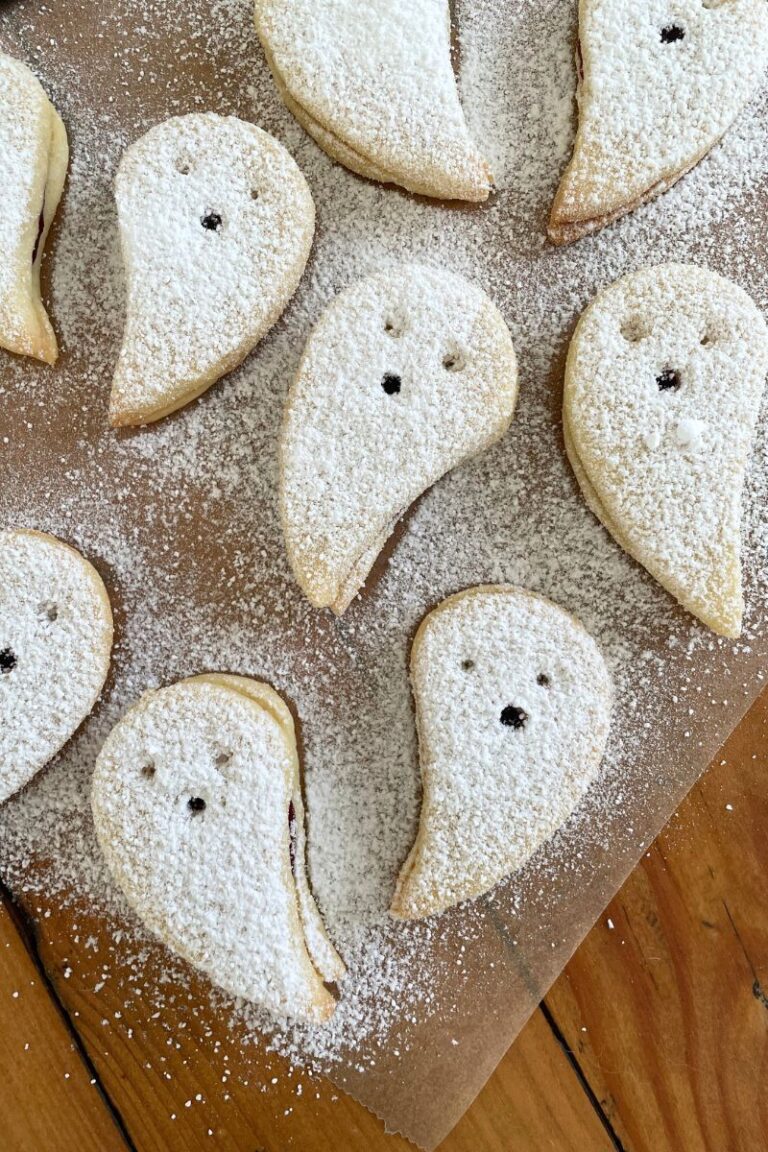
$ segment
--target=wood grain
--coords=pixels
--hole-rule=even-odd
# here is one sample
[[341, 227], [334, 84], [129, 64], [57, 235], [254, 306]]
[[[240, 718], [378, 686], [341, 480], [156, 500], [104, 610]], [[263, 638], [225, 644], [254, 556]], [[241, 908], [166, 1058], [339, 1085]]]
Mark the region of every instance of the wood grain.
[[759, 700], [607, 910], [547, 998], [548, 1007], [599, 1100], [623, 1148], [633, 1152], [761, 1152], [768, 1147], [768, 996], [768, 819], [768, 692]]
[[18, 929], [4, 899], [0, 898], [0, 1147], [5, 1152], [63, 1152], [70, 1149], [80, 1152], [126, 1152], [127, 1147], [97, 1086]]
[[[168, 992], [161, 1009], [147, 996], [168, 963], [162, 949], [142, 955], [139, 976], [128, 955], [108, 936], [98, 919], [81, 910], [36, 901], [40, 954], [58, 995], [75, 1023], [105, 1091], [117, 1108], [137, 1152], [195, 1152], [212, 1147], [223, 1152], [281, 1152], [290, 1146], [317, 1152], [358, 1152], [361, 1148], [391, 1152], [413, 1147], [400, 1137], [385, 1136], [380, 1120], [325, 1081], [314, 1080], [262, 1046], [243, 1046], [238, 1032], [231, 1032], [211, 1008], [209, 986], [192, 976], [191, 999]], [[579, 1079], [540, 1013], [536, 1015], [484, 1091], [480, 1105], [470, 1110], [444, 1146], [447, 1152], [502, 1148], [510, 1131], [517, 1133], [529, 1152], [557, 1148], [565, 1152], [611, 1152], [602, 1122], [582, 1090]], [[44, 1144], [35, 1152], [50, 1152]], [[557, 1083], [556, 1098], [549, 1090]]]

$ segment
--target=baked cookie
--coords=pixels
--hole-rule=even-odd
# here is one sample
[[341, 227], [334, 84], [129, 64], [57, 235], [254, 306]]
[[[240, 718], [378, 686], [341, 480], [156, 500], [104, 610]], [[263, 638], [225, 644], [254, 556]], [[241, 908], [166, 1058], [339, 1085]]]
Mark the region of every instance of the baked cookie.
[[356, 0], [255, 0], [255, 24], [272, 73], [285, 104], [316, 142], [335, 160], [369, 179], [398, 184], [414, 193], [445, 199], [480, 201], [487, 199], [492, 183], [490, 169], [472, 141], [460, 105], [451, 59], [451, 30], [448, 0], [366, 0], [365, 5]]
[[48, 535], [33, 530], [0, 531], [0, 803], [20, 789], [59, 751], [91, 711], [103, 687], [109, 668], [113, 633], [112, 616], [107, 592], [97, 571], [76, 550]]
[[567, 243], [597, 230], [669, 189], [716, 145], [760, 85], [768, 60], [768, 5], [762, 0], [579, 0], [579, 124], [572, 158], [564, 175], [553, 206], [549, 228], [550, 239], [557, 244]]
[[312, 604], [342, 614], [363, 585], [392, 528], [416, 498], [451, 469], [502, 437], [511, 422], [517, 395], [517, 371], [511, 336], [501, 315], [484, 292], [457, 275], [414, 265], [402, 265], [359, 282], [340, 294], [321, 317], [310, 336], [287, 400], [280, 450], [280, 508], [288, 555], [297, 580]]
[[308, 185], [290, 155], [277, 141], [250, 123], [210, 113], [175, 117], [156, 126], [124, 152], [116, 178], [116, 199], [128, 290], [126, 328], [112, 387], [109, 418], [113, 426], [146, 424], [182, 407], [239, 364], [279, 318], [300, 282], [310, 250], [314, 231], [314, 207]]
[[170, 948], [202, 970], [228, 993], [262, 1004], [275, 1015], [320, 1023], [333, 1013], [336, 1001], [324, 983], [341, 980], [345, 969], [327, 935], [306, 876], [304, 820], [295, 732], [291, 712], [270, 686], [243, 677], [212, 674], [194, 677], [146, 694], [113, 729], [99, 756], [93, 780], [92, 803], [96, 832], [109, 868], [137, 914]]
[[740, 635], [743, 610], [741, 562], [741, 497], [768, 365], [768, 334], [765, 321], [750, 297], [738, 286], [707, 270], [688, 265], [668, 264], [643, 269], [618, 281], [599, 295], [581, 317], [570, 347], [565, 377], [564, 424], [567, 452], [588, 505], [622, 546], [689, 611], [722, 636]]
[[397, 918], [413, 919], [439, 913], [462, 901], [479, 896], [519, 868], [569, 819], [598, 773], [608, 735], [612, 702], [612, 682], [599, 648], [580, 623], [547, 599], [508, 585], [472, 588], [447, 599], [426, 617], [416, 634], [411, 655], [411, 675], [416, 707], [423, 790], [422, 810], [417, 838], [399, 876], [390, 912]]
[[0, 346], [20, 355], [31, 356], [50, 364], [55, 362], [58, 354], [57, 341], [40, 295], [40, 268], [47, 235], [63, 191], [68, 163], [68, 143], [64, 125], [36, 77], [23, 63], [0, 53], [0, 178], [3, 188], [3, 225], [0, 240]]

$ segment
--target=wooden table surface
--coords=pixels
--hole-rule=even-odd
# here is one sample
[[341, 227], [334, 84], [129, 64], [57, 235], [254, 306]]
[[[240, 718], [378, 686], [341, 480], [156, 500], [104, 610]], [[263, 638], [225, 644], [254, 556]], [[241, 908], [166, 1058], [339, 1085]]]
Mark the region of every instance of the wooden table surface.
[[[768, 762], [766, 691], [602, 917], [463, 1120], [442, 1146], [442, 1152], [762, 1152], [768, 1148]], [[230, 1152], [391, 1152], [412, 1147], [399, 1137], [385, 1136], [378, 1120], [350, 1099], [274, 1056], [252, 1051], [245, 1062], [236, 1037], [217, 1033], [201, 1008], [174, 1019], [173, 996], [159, 1021], [120, 982], [108, 979], [109, 956], [99, 955], [86, 912], [12, 902], [6, 892], [0, 908], [0, 1149], [4, 1152], [187, 1152], [213, 1148]]]

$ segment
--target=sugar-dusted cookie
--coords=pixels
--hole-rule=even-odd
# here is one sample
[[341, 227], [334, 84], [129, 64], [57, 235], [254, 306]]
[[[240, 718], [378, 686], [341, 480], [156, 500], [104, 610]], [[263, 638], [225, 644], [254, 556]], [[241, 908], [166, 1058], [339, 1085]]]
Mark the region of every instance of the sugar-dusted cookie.
[[125, 151], [117, 173], [116, 192], [120, 232], [128, 284], [126, 329], [112, 388], [109, 417], [113, 426], [151, 422], [185, 405], [240, 363], [279, 318], [300, 281], [310, 251], [314, 229], [314, 207], [307, 183], [286, 149], [260, 129], [239, 119], [208, 113], [176, 117], [157, 125]]
[[58, 356], [57, 341], [40, 295], [40, 268], [47, 235], [63, 191], [68, 162], [68, 143], [64, 125], [36, 77], [23, 63], [0, 53], [0, 178], [3, 190], [2, 227], [0, 231], [0, 346], [18, 354], [30, 356], [52, 364]]
[[416, 840], [400, 874], [390, 912], [398, 918], [418, 918], [438, 913], [462, 901], [479, 896], [520, 867], [568, 820], [597, 776], [608, 735], [613, 694], [611, 680], [598, 646], [578, 621], [546, 599], [511, 586], [476, 587], [448, 598], [426, 617], [415, 636], [411, 658], [411, 676], [416, 706], [423, 791], [422, 811]]
[[498, 310], [480, 289], [452, 273], [405, 264], [371, 277], [344, 290], [322, 315], [309, 339], [287, 402], [281, 442], [280, 507], [287, 549], [296, 578], [312, 604], [342, 614], [357, 593], [395, 524], [414, 500], [449, 470], [499, 439], [509, 427], [517, 396], [517, 368], [510, 334]]
[[416, 193], [446, 199], [483, 201], [490, 193], [492, 178], [487, 164], [472, 141], [461, 108], [451, 61], [451, 32], [448, 0], [366, 0], [365, 5], [356, 0], [255, 0], [255, 24], [276, 83], [287, 106], [313, 138], [332, 158], [365, 177], [398, 184]]
[[55, 755], [89, 714], [102, 689], [109, 669], [113, 630], [110, 604], [103, 582], [93, 566], [74, 549], [51, 536], [33, 530], [0, 531], [0, 803], [24, 785]]
[[566, 244], [598, 229], [669, 189], [675, 182], [698, 163], [721, 138], [760, 85], [768, 60], [768, 4], [759, 0], [579, 0], [579, 124], [573, 155], [556, 196], [549, 226], [550, 240]]
[[262, 1004], [275, 1015], [319, 1022], [332, 1015], [336, 1001], [324, 982], [340, 981], [345, 969], [327, 934], [309, 888], [306, 872], [304, 820], [296, 740], [291, 713], [277, 693], [267, 685], [243, 677], [215, 674], [198, 676], [146, 694], [113, 729], [98, 759], [93, 780], [92, 803], [97, 836], [110, 869], [137, 914], [163, 941], [229, 993]]
[[600, 294], [584, 313], [576, 329], [568, 355], [564, 401], [566, 448], [587, 503], [625, 550], [641, 563], [681, 604], [719, 634], [735, 638], [741, 631], [743, 607], [740, 530], [742, 489], [768, 366], [768, 330], [759, 309], [742, 289], [710, 271], [689, 265], [663, 264], [626, 276]]

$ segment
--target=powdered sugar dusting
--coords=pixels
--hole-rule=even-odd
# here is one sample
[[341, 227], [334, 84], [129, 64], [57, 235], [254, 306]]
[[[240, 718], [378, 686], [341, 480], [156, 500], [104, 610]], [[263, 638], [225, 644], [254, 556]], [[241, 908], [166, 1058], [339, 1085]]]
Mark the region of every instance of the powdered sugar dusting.
[[468, 133], [458, 96], [450, 56], [449, 0], [368, 0], [363, 6], [353, 0], [258, 0], [255, 10], [256, 26], [277, 80], [291, 108], [323, 147], [357, 171], [377, 175], [420, 193], [452, 199], [483, 200], [489, 195], [490, 174]]
[[174, 409], [196, 395], [245, 356], [279, 316], [298, 283], [308, 257], [314, 226], [314, 210], [307, 184], [286, 150], [268, 135], [236, 118], [208, 114], [174, 118], [157, 126], [129, 148], [121, 160], [116, 180], [116, 197], [128, 287], [126, 330], [115, 373], [111, 409], [115, 423], [142, 423]]
[[414, 642], [411, 670], [416, 703], [424, 797], [417, 841], [400, 874], [392, 908], [399, 917], [427, 916], [487, 891], [506, 876], [520, 869], [571, 815], [598, 773], [608, 734], [612, 689], [607, 669], [595, 642], [572, 618], [547, 601], [513, 588], [498, 586], [470, 590], [448, 599], [425, 619]]
[[[388, 1082], [407, 1084], [388, 1118], [405, 1125], [408, 1100], [420, 1099], [424, 1028], [446, 1054], [433, 1136], [464, 1106], [495, 1053], [499, 1053], [720, 739], [758, 691], [765, 649], [768, 444], [761, 420], [745, 499], [746, 629], [737, 644], [716, 640], [624, 555], [586, 508], [565, 459], [559, 423], [563, 358], [576, 318], [598, 290], [627, 271], [668, 258], [703, 263], [738, 282], [768, 312], [761, 195], [768, 180], [768, 107], [764, 90], [715, 151], [669, 194], [595, 237], [558, 253], [545, 245], [546, 216], [571, 143], [566, 133], [575, 87], [572, 9], [546, 0], [465, 0], [460, 4], [462, 103], [475, 137], [503, 162], [501, 191], [481, 210], [448, 210], [357, 179], [321, 153], [282, 106], [253, 33], [248, 0], [221, 0], [214, 4], [126, 0], [50, 8], [22, 0], [0, 14], [5, 46], [37, 69], [72, 133], [72, 173], [50, 259], [52, 313], [66, 350], [55, 373], [2, 360], [2, 523], [44, 526], [99, 560], [119, 612], [114, 677], [102, 706], [58, 761], [0, 810], [0, 871], [33, 906], [35, 890], [72, 893], [105, 916], [103, 935], [125, 933], [116, 948], [153, 1011], [169, 990], [146, 974], [147, 940], [106, 877], [89, 818], [88, 790], [95, 757], [112, 724], [146, 688], [210, 668], [251, 674], [274, 684], [294, 705], [301, 722], [312, 884], [332, 937], [349, 966], [339, 1009], [323, 1029], [281, 1031], [273, 1041], [283, 1052], [336, 1064], [335, 1077], [376, 1107]], [[445, 267], [475, 280], [489, 293], [512, 330], [522, 378], [517, 413], [507, 437], [481, 457], [449, 474], [421, 500], [367, 594], [339, 622], [310, 608], [290, 574], [279, 526], [277, 442], [285, 397], [309, 329], [340, 289], [405, 261]], [[536, 857], [535, 865], [476, 906], [425, 924], [394, 927], [385, 918], [397, 873], [413, 841], [419, 807], [416, 741], [406, 664], [413, 631], [427, 610], [453, 591], [482, 582], [511, 582], [541, 592], [578, 616], [601, 644], [617, 686], [617, 709], [604, 774], [574, 822]], [[319, 227], [308, 272], [283, 318], [242, 367], [199, 403], [149, 430], [121, 437], [105, 431], [108, 392], [122, 330], [124, 292], [111, 183], [123, 146], [167, 115], [208, 108], [252, 120], [286, 145], [310, 182]], [[469, 1045], [450, 1045], [466, 1017], [483, 1036], [485, 1060], [459, 1066]], [[188, 976], [167, 957], [168, 978], [183, 986]], [[243, 1027], [258, 1030], [266, 1021], [246, 1008]]]
[[82, 557], [53, 539], [34, 533], [0, 531], [0, 788], [0, 799], [5, 799], [25, 784], [64, 744], [87, 715], [100, 692], [107, 675], [112, 641], [112, 617], [103, 586], [97, 573]]
[[393, 526], [414, 500], [451, 468], [497, 441], [509, 426], [517, 395], [517, 372], [511, 338], [499, 313], [477, 287], [450, 273], [417, 266], [403, 266], [353, 285], [325, 312], [309, 339], [287, 401], [281, 440], [281, 512], [288, 554], [298, 579], [313, 604], [343, 612], [362, 585]]

